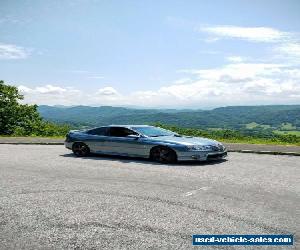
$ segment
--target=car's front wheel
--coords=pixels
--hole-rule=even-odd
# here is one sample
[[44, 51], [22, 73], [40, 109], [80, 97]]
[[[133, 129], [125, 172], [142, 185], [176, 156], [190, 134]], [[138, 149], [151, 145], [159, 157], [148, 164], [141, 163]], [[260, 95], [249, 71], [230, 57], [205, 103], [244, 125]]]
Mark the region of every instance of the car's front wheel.
[[79, 157], [83, 157], [89, 155], [90, 151], [89, 147], [85, 144], [80, 142], [77, 142], [73, 144], [72, 149], [73, 153], [77, 156]]
[[175, 151], [170, 148], [166, 147], [155, 147], [151, 150], [150, 154], [150, 158], [155, 161], [157, 162], [164, 163], [175, 163], [177, 160], [177, 155]]

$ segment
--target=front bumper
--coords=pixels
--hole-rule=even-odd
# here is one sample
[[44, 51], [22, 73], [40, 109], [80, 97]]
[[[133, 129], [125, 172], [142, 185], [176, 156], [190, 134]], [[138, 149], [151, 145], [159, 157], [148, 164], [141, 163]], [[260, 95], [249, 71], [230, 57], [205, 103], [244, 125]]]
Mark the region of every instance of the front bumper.
[[181, 161], [202, 161], [215, 160], [219, 160], [223, 159], [227, 157], [227, 151], [188, 151], [184, 152], [177, 152], [178, 160]]

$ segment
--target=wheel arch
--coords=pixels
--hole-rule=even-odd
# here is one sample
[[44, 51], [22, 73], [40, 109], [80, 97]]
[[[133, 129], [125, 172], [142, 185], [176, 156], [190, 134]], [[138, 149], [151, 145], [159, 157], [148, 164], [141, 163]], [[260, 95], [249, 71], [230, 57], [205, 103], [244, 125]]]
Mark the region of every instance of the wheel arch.
[[87, 151], [84, 156], [86, 156], [90, 154], [91, 152], [89, 145], [82, 141], [74, 141], [72, 144], [72, 150], [74, 154], [78, 156], [75, 151], [77, 150], [73, 147], [77, 144], [82, 144], [86, 147]]
[[152, 146], [149, 152], [149, 156], [150, 160], [152, 157], [153, 150], [157, 148], [164, 148], [170, 150], [174, 152], [176, 156], [176, 159], [178, 159], [178, 155], [176, 150], [170, 146], [166, 145], [156, 145]]

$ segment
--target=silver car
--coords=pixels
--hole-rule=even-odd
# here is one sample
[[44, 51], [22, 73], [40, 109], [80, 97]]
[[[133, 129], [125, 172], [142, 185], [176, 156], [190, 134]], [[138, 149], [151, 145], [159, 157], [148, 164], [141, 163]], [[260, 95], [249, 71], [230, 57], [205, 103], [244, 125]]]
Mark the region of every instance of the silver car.
[[136, 157], [150, 158], [155, 161], [163, 163], [172, 163], [178, 161], [203, 161], [217, 159], [224, 159], [227, 155], [227, 150], [222, 144], [214, 140], [200, 137], [182, 136], [174, 132], [157, 127], [145, 125], [112, 125], [79, 131], [71, 131], [67, 134], [65, 142], [66, 148], [71, 149], [75, 155], [81, 157], [86, 156], [90, 153]]

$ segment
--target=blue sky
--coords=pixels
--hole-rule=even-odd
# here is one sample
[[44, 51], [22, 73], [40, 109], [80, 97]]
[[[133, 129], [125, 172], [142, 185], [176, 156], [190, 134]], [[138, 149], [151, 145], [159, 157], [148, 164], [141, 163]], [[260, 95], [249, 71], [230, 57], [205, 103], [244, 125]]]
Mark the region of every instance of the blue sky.
[[0, 78], [8, 83], [16, 85], [25, 96], [25, 102], [41, 104], [137, 106], [156, 107], [196, 108], [237, 105], [280, 104], [300, 104], [300, 1], [174, 1], [100, 1], [95, 0], [33, 1], [1, 0], [0, 5]]

